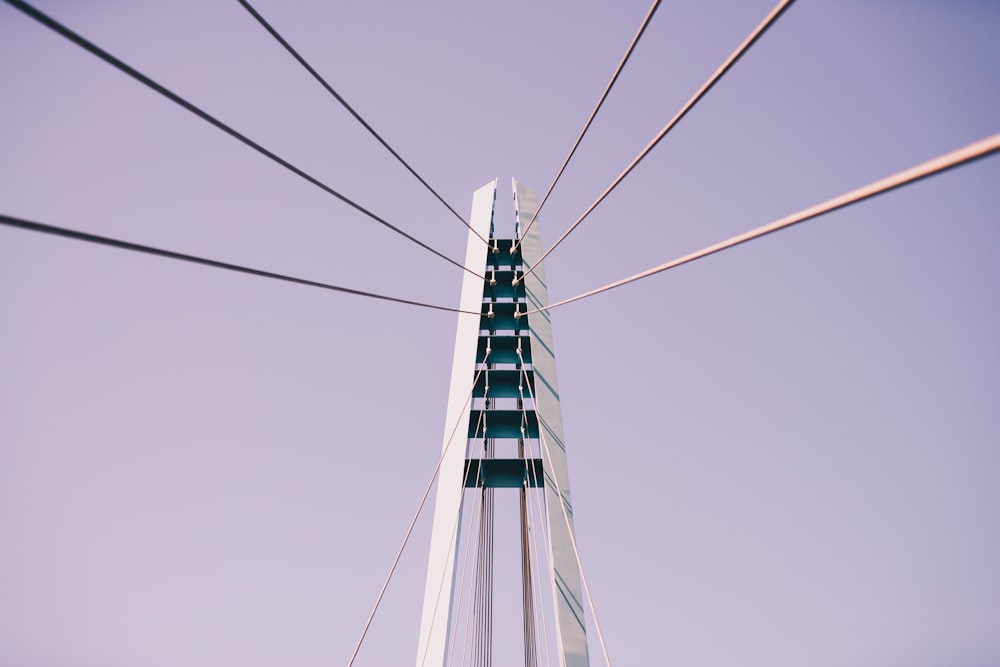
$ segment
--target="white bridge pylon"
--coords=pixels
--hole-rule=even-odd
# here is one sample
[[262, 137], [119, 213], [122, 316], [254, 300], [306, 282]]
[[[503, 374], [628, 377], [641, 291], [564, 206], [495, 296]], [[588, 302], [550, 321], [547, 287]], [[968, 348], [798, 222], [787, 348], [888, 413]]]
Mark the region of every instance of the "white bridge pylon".
[[[532, 587], [532, 579], [545, 571], [556, 626], [545, 632], [553, 634], [561, 666], [589, 667], [581, 575], [574, 549], [572, 507], [550, 319], [548, 313], [524, 313], [549, 304], [543, 265], [524, 276], [525, 269], [535, 265], [542, 254], [539, 220], [528, 226], [538, 207], [535, 192], [513, 180], [516, 222], [514, 239], [495, 238], [493, 220], [497, 180], [474, 192], [465, 266], [477, 275], [465, 272], [459, 309], [481, 314], [459, 313], [427, 572], [416, 665], [420, 667], [459, 665], [464, 660], [486, 665], [492, 662], [492, 517], [494, 498], [505, 501], [519, 495], [521, 515], [521, 553], [526, 665], [536, 665], [544, 640], [536, 628], [545, 624], [544, 610], [537, 611], [541, 587]], [[541, 552], [528, 544], [529, 516], [544, 516], [544, 525], [533, 528], [546, 534], [547, 563], [538, 563]], [[477, 535], [466, 535], [467, 551], [461, 554], [463, 514], [471, 508], [479, 512]], [[468, 546], [477, 546], [476, 575], [464, 580]], [[472, 626], [471, 635], [457, 644], [455, 635]], [[518, 456], [503, 458], [496, 454], [515, 450]], [[531, 513], [532, 502], [543, 505], [543, 511]], [[494, 493], [497, 488], [520, 491]], [[463, 599], [471, 608], [462, 610]]]

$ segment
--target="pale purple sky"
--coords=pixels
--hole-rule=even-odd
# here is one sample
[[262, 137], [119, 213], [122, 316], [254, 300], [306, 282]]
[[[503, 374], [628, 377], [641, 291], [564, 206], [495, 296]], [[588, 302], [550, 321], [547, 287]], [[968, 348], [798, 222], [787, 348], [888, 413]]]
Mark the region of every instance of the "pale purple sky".
[[[617, 665], [876, 667], [981, 667], [1000, 664], [1000, 261], [1000, 159], [992, 158], [632, 286], [552, 312], [579, 544], [612, 658]], [[0, 228], [0, 667], [312, 666], [345, 664], [440, 451], [454, 333], [454, 317]], [[563, 298], [652, 266], [1000, 131], [1000, 2], [816, 0], [798, 3], [548, 261], [550, 297]], [[379, 227], [4, 4], [0, 6], [0, 212], [298, 276], [456, 306], [461, 272]], [[255, 5], [464, 216], [476, 188], [499, 176], [497, 231], [513, 233], [510, 176], [544, 192], [649, 5], [645, 0], [613, 3], [359, 3], [259, 0]], [[451, 257], [462, 257], [466, 230], [364, 132], [234, 1], [38, 2], [41, 9]], [[541, 218], [548, 244], [570, 224], [774, 5], [770, 0], [665, 2]], [[423, 517], [356, 665], [409, 665], [415, 656], [430, 518]], [[515, 635], [521, 621], [511, 617], [499, 636]]]

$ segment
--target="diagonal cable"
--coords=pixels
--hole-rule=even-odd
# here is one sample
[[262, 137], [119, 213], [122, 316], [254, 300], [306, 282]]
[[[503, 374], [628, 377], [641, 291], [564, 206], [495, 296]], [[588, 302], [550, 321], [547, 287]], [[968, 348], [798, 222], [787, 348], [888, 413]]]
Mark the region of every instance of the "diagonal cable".
[[81, 47], [194, 114], [251, 148], [363, 214], [435, 255], [464, 270], [483, 277], [402, 230], [271, 151], [262, 146], [150, 78], [146, 76], [88, 40], [22, 0], [3, 0], [8, 4]]
[[559, 302], [521, 314], [522, 316], [544, 311], [598, 294], [680, 266], [800, 223], [879, 195], [945, 171], [1000, 152], [1000, 132], [969, 145], [856, 189], [715, 244], [626, 278]]
[[[458, 533], [462, 512], [462, 507], [464, 503], [464, 491], [467, 487], [471, 466], [467, 459], [462, 485], [463, 498], [460, 502], [452, 529], [450, 533], [451, 537], [445, 560], [451, 560], [453, 549], [458, 548]], [[431, 623], [428, 629], [426, 643], [421, 636], [424, 648], [423, 655], [419, 667], [424, 667], [429, 651], [430, 638], [433, 632], [448, 570], [443, 567], [433, 611], [431, 617]], [[480, 413], [472, 438], [476, 440], [479, 436], [479, 428], [484, 424], [485, 408]], [[479, 488], [479, 483], [481, 478], [482, 466], [481, 462], [476, 468], [476, 475], [473, 488]], [[464, 563], [462, 583], [464, 587]], [[461, 590], [458, 599], [461, 605]], [[467, 544], [466, 557], [469, 551]], [[471, 540], [467, 540], [470, 545]]]
[[470, 226], [468, 222], [431, 187], [387, 142], [294, 48], [247, 0], [237, 0], [255, 19], [347, 110], [370, 134], [464, 225], [485, 243], [489, 242]]
[[374, 605], [369, 615], [356, 645], [346, 667], [352, 667], [386, 591], [390, 581], [400, 560], [418, 519], [429, 496], [431, 490], [462, 423], [463, 418], [468, 418], [467, 408], [472, 400], [476, 384], [485, 367], [486, 360], [476, 374], [472, 383], [472, 387], [460, 411], [461, 415], [451, 432], [420, 501], [390, 568], [386, 578], [378, 594]]
[[[542, 541], [544, 541], [545, 530], [531, 530], [531, 521], [535, 517], [544, 517], [544, 505], [539, 501], [539, 509], [535, 508], [531, 501], [533, 493], [526, 493], [526, 499], [529, 506], [529, 534], [535, 537], [529, 540], [529, 560], [534, 553], [534, 560], [539, 567], [535, 568], [536, 575], [533, 582], [537, 590], [536, 596], [540, 603], [544, 599], [541, 581], [541, 566], [548, 564], [538, 555], [537, 541], [539, 532], [543, 535]], [[526, 487], [538, 489], [539, 485], [535, 457], [528, 446], [525, 451], [525, 473]], [[537, 623], [541, 625], [546, 665], [551, 665], [550, 649], [545, 610], [543, 606], [538, 615]], [[524, 376], [519, 381], [519, 395], [522, 407], [522, 431], [527, 437], [528, 411], [527, 402], [524, 393]], [[530, 444], [530, 438], [524, 437], [525, 442]], [[537, 407], [532, 403], [532, 410], [536, 411]], [[519, 354], [519, 358], [523, 363], [523, 356]], [[544, 553], [548, 553], [547, 545]]]
[[[557, 476], [553, 470], [551, 477], [556, 494], [559, 499], [559, 504], [566, 527], [569, 540], [575, 557], [584, 591], [599, 640], [606, 666], [611, 667], [611, 663], [607, 649], [603, 632], [598, 619], [588, 582], [585, 575], [576, 540], [574, 529], [567, 512], [566, 505], [567, 499], [560, 487]], [[539, 440], [544, 453], [544, 459], [551, 461], [552, 457], [545, 436], [544, 420], [538, 408], [523, 359], [519, 352], [519, 357], [523, 377], [533, 404], [535, 405], [536, 417], [539, 423]]]
[[666, 135], [731, 68], [784, 12], [795, 0], [781, 0], [751, 33], [675, 115], [604, 191], [540, 258], [522, 276], [532, 273], [539, 264], [577, 228], [580, 224], [620, 183]]
[[479, 313], [404, 299], [290, 276], [162, 249], [41, 223], [26, 220], [0, 214], [0, 224], [12, 227], [138, 252], [242, 273], [364, 297], [444, 311], [478, 315]]
[[[592, 123], [632, 53], [634, 49], [647, 27], [662, 0], [654, 0], [643, 21], [614, 72], [612, 76], [572, 147], [525, 229], [521, 234], [521, 238], [524, 238], [556, 185]], [[519, 239], [515, 239], [514, 251], [516, 250]]]
[[[474, 541], [471, 538], [476, 520], [475, 508], [478, 504], [473, 506], [473, 512], [466, 526], [465, 553], [463, 560], [458, 596], [454, 598], [457, 602], [458, 612], [454, 614], [454, 625], [448, 627], [454, 629], [450, 632], [451, 638], [450, 646], [447, 651], [448, 665], [452, 664], [454, 660], [456, 643], [461, 623], [461, 613], [464, 608], [464, 601], [466, 577], [468, 570], [469, 559]], [[479, 488], [481, 465], [477, 470], [477, 475], [474, 488]], [[468, 626], [468, 620], [471, 613], [466, 613], [466, 629]], [[484, 414], [484, 410], [480, 415], [480, 422]], [[471, 606], [471, 588], [470, 590], [470, 608]]]

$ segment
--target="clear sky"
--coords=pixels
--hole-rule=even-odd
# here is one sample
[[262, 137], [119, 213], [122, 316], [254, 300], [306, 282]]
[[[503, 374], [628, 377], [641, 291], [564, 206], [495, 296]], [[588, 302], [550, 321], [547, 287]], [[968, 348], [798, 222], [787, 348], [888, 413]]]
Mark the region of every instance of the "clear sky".
[[[875, 667], [981, 667], [1000, 664], [1000, 262], [1000, 158], [994, 157], [652, 279], [552, 311], [579, 544], [612, 658], [616, 665]], [[392, 305], [0, 227], [0, 665], [27, 667], [321, 666], [345, 664], [440, 451], [455, 326], [454, 315]], [[550, 297], [562, 299], [678, 256], [1000, 131], [1000, 2], [970, 0], [801, 0], [547, 262]], [[0, 212], [293, 275], [447, 305], [458, 303], [461, 271], [404, 241], [10, 8], [0, 4]], [[648, 7], [648, 2], [259, 2], [254, 4], [464, 216], [475, 189], [499, 176], [498, 233], [513, 234], [510, 176], [544, 192]], [[235, 1], [38, 1], [39, 8], [452, 258], [464, 253], [466, 231], [311, 79]], [[541, 218], [550, 244], [590, 203], [774, 5], [770, 0], [684, 0], [664, 3]], [[421, 519], [357, 665], [406, 665], [415, 655], [430, 518]]]

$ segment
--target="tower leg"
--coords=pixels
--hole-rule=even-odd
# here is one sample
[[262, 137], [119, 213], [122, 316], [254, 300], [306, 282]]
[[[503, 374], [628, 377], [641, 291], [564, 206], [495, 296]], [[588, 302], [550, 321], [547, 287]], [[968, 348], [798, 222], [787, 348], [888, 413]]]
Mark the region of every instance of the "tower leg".
[[[480, 316], [462, 313], [458, 317], [452, 372], [442, 449], [443, 459], [439, 472], [424, 599], [416, 663], [417, 667], [437, 667], [445, 664], [451, 620], [451, 597], [454, 585], [455, 565], [459, 536], [455, 530], [457, 516], [460, 531], [467, 439], [466, 427], [471, 409], [471, 387], [470, 369], [475, 369]], [[484, 238], [489, 238], [496, 192], [496, 180], [474, 192], [470, 226]], [[479, 313], [482, 304], [483, 282], [475, 275], [465, 271], [459, 309]], [[470, 230], [467, 245], [465, 266], [478, 275], [486, 264], [487, 246]]]
[[[546, 511], [549, 531], [550, 569], [558, 630], [559, 651], [564, 657], [566, 667], [588, 667], [589, 663], [582, 591], [579, 570], [572, 544], [573, 514], [562, 421], [551, 324], [547, 311], [527, 316], [533, 368], [535, 409], [538, 415], [540, 436], [548, 446], [542, 448], [543, 468], [547, 477], [554, 478], [559, 484], [545, 482]], [[537, 209], [537, 197], [532, 190], [515, 180], [513, 184], [519, 243], [525, 267], [533, 266], [542, 255], [540, 225], [537, 218], [522, 238], [522, 232], [528, 225]], [[545, 306], [549, 303], [543, 265], [539, 266], [524, 278], [528, 310]], [[566, 508], [565, 516], [559, 506], [561, 502]]]

